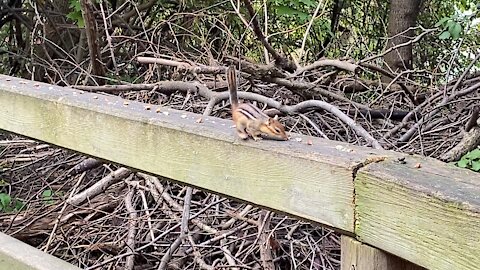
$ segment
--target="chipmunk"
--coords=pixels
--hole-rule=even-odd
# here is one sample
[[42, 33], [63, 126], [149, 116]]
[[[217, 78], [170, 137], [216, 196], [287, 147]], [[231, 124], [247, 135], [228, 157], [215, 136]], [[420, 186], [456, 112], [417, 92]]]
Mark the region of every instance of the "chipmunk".
[[267, 138], [279, 140], [288, 140], [288, 136], [285, 132], [285, 128], [278, 120], [277, 114], [273, 119], [267, 115], [254, 105], [247, 103], [241, 103], [239, 104], [237, 96], [237, 79], [235, 67], [231, 66], [227, 70], [227, 79], [230, 97], [232, 117], [235, 124], [237, 133], [240, 138], [246, 139], [250, 136], [256, 141], [263, 138], [259, 135], [266, 135]]

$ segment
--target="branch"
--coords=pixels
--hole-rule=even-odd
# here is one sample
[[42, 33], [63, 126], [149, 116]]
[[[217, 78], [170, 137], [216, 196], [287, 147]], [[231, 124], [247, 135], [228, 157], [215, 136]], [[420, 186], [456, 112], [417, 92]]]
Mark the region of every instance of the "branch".
[[124, 200], [126, 209], [127, 209], [129, 215], [129, 219], [127, 221], [128, 231], [126, 239], [126, 244], [129, 254], [126, 259], [125, 268], [127, 270], [131, 270], [134, 268], [135, 258], [135, 254], [133, 253], [135, 246], [136, 223], [138, 216], [132, 202], [136, 189], [132, 188], [128, 193]]
[[406, 132], [398, 141], [400, 143], [406, 142], [407, 141], [413, 136], [420, 126], [424, 123], [426, 119], [429, 119], [439, 112], [441, 107], [445, 106], [446, 105], [453, 100], [457, 98], [468, 94], [480, 88], [480, 83], [478, 83], [465, 89], [461, 91], [455, 93], [446, 98], [443, 99], [436, 107], [436, 108], [426, 115], [425, 115]]
[[451, 149], [446, 153], [439, 158], [441, 160], [445, 162], [450, 162], [459, 160], [460, 158], [468, 152], [476, 148], [480, 143], [480, 126], [475, 126], [468, 132], [464, 132], [462, 139], [456, 146]]
[[355, 73], [355, 72], [358, 67], [358, 65], [348, 61], [344, 61], [336, 59], [321, 59], [309, 65], [302, 68], [300, 68], [296, 71], [295, 72], [293, 76], [295, 76], [304, 72], [321, 67], [328, 66], [332, 66], [342, 70], [349, 71], [353, 73]]
[[184, 198], [184, 204], [181, 223], [181, 228], [179, 236], [165, 253], [161, 260], [160, 266], [158, 268], [159, 270], [163, 270], [167, 269], [168, 263], [175, 252], [186, 237], [188, 232], [188, 223], [190, 216], [190, 211], [191, 199], [193, 188], [187, 186], [186, 194]]
[[122, 167], [111, 173], [80, 193], [67, 199], [67, 203], [74, 205], [79, 205], [88, 199], [91, 199], [104, 191], [112, 185], [120, 181], [129, 175], [131, 171], [127, 169]]
[[[87, 0], [80, 0], [82, 14], [84, 19], [87, 38], [89, 51], [90, 60], [92, 67], [92, 74], [99, 77], [105, 77], [105, 70], [103, 66], [101, 51], [98, 42], [100, 40], [97, 35], [98, 32], [95, 18], [93, 13], [93, 9], [92, 2]], [[99, 79], [97, 83], [100, 85], [104, 85], [104, 79]]]
[[[363, 59], [358, 62], [358, 64], [360, 64], [379, 58], [394, 50], [411, 44], [417, 42], [426, 35], [437, 30], [438, 30], [438, 28], [434, 28], [432, 29], [427, 29], [423, 32], [413, 39], [408, 41], [409, 42], [402, 43], [395, 46], [391, 47], [385, 51], [379, 54]], [[406, 31], [414, 30], [418, 27], [411, 28], [413, 27], [409, 27]], [[424, 29], [424, 28], [420, 26], [420, 28]], [[403, 33], [398, 33], [401, 34]]]
[[287, 71], [291, 72], [295, 71], [296, 67], [294, 63], [290, 61], [285, 57], [279, 54], [270, 44], [267, 40], [260, 27], [258, 21], [256, 17], [256, 13], [253, 8], [252, 3], [248, 0], [243, 0], [247, 10], [251, 18], [251, 22], [254, 32], [257, 37], [267, 50], [274, 58], [277, 65], [281, 68]]
[[222, 74], [226, 72], [226, 67], [221, 67], [223, 66], [218, 67], [208, 66], [196, 63], [191, 64], [189, 63], [171, 60], [153, 57], [137, 57], [137, 61], [140, 63], [149, 64], [156, 64], [168, 66], [173, 66], [183, 70], [186, 70], [193, 74]]

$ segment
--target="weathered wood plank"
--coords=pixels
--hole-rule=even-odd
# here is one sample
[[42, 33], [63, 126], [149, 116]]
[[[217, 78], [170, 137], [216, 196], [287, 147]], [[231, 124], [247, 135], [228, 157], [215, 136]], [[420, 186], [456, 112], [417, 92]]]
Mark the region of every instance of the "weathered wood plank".
[[452, 269], [479, 269], [480, 263], [480, 179], [479, 174], [430, 159], [414, 157], [406, 157], [407, 164], [402, 164], [392, 161], [386, 161], [379, 164], [371, 164], [359, 171], [355, 181], [356, 195], [356, 235], [362, 241], [406, 259], [429, 269], [447, 270]]
[[0, 232], [0, 269], [21, 270], [49, 270], [53, 269], [72, 270], [79, 270], [81, 269], [53, 256], [43, 252], [18, 240], [4, 234]]
[[[123, 100], [117, 97], [82, 92], [0, 75], [0, 128], [140, 170], [170, 178], [188, 184], [327, 225], [342, 231], [354, 233], [359, 240], [430, 269], [476, 269], [480, 262], [480, 187], [477, 174], [456, 168], [425, 158], [406, 156], [407, 164], [395, 163], [398, 153], [381, 151], [313, 138], [309, 146], [306, 137], [293, 135], [303, 141], [276, 142], [272, 141], [246, 142], [236, 139], [230, 121], [211, 117], [198, 121], [199, 115], [152, 106], [148, 111], [145, 104]], [[385, 161], [369, 164], [359, 170], [354, 181], [354, 175], [359, 165], [374, 161], [377, 156], [388, 156]], [[415, 163], [421, 163], [421, 168], [415, 168]]]
[[209, 117], [198, 123], [199, 115], [152, 106], [148, 111], [145, 104], [129, 101], [128, 105], [119, 97], [88, 93], [4, 76], [0, 76], [0, 128], [80, 152], [222, 194], [331, 226], [344, 231], [353, 232], [354, 217], [353, 196], [353, 167], [369, 155], [371, 149], [311, 138], [312, 145], [307, 145], [305, 137], [301, 143], [295, 140], [287, 142], [266, 141], [258, 142], [245, 142], [237, 139], [231, 126], [232, 121]]
[[342, 235], [341, 240], [341, 270], [425, 270], [423, 268], [389, 253], [370, 246], [360, 242], [348, 236]]

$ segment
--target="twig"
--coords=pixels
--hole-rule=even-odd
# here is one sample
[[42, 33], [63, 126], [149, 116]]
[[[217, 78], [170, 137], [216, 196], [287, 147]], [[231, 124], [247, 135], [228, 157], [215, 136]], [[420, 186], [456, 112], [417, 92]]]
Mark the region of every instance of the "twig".
[[132, 188], [125, 197], [124, 201], [127, 211], [129, 215], [129, 219], [127, 221], [128, 232], [126, 238], [126, 243], [127, 249], [128, 254], [126, 258], [125, 269], [130, 270], [134, 269], [135, 255], [134, 251], [135, 249], [135, 245], [136, 225], [138, 216], [132, 202], [134, 196], [136, 192], [136, 188]]
[[[57, 217], [54, 225], [48, 239], [46, 244], [43, 250], [44, 252], [48, 252], [48, 249], [52, 241], [61, 218], [64, 213], [66, 208], [68, 205], [69, 204], [65, 202]], [[80, 176], [77, 182], [70, 193], [69, 198], [69, 199], [72, 198], [73, 194], [75, 194], [76, 190], [82, 181], [86, 174], [84, 171]]]
[[192, 64], [184, 62], [177, 61], [160, 58], [148, 57], [137, 57], [137, 61], [140, 63], [151, 64], [157, 64], [169, 66], [173, 66], [181, 69], [186, 70], [194, 74], [220, 74], [225, 72], [226, 68], [221, 66], [219, 67], [207, 66], [196, 63]]
[[270, 212], [266, 210], [262, 210], [260, 216], [264, 219], [261, 228], [259, 228], [259, 242], [260, 256], [262, 263], [262, 268], [266, 270], [273, 270], [275, 269], [275, 265], [273, 263], [273, 258], [270, 244], [270, 240], [269, 235], [267, 232], [270, 226], [270, 216], [271, 218]]
[[344, 61], [336, 59], [320, 59], [309, 65], [302, 68], [300, 68], [291, 76], [296, 76], [304, 72], [315, 69], [320, 68], [318, 67], [332, 66], [342, 70], [348, 71], [354, 73], [358, 67], [358, 65], [354, 63], [348, 61]]
[[305, 49], [306, 41], [310, 32], [310, 30], [312, 26], [315, 19], [317, 18], [319, 10], [321, 5], [324, 4], [323, 6], [322, 15], [327, 5], [323, 3], [325, 2], [323, 1], [318, 1], [317, 7], [316, 8], [312, 16], [311, 20], [310, 20], [303, 36], [302, 43], [300, 50], [299, 60], [300, 60], [304, 57], [303, 56]]
[[178, 248], [185, 238], [188, 232], [188, 223], [190, 216], [190, 211], [191, 199], [193, 188], [187, 187], [186, 194], [184, 198], [184, 204], [181, 225], [181, 230], [179, 236], [165, 253], [161, 260], [158, 270], [163, 270], [167, 269], [168, 264], [173, 254]]
[[301, 117], [309, 123], [315, 130], [319, 134], [323, 137], [323, 138], [328, 140], [329, 139], [320, 129], [316, 123], [315, 123], [308, 117], [303, 114], [299, 114], [300, 116]]
[[463, 81], [463, 80], [473, 66], [480, 58], [480, 53], [477, 54], [477, 55], [470, 63], [461, 75], [457, 80], [455, 84], [451, 90], [453, 92], [458, 88]]
[[[232, 226], [237, 219], [235, 218], [231, 218], [231, 219], [227, 221], [221, 225], [221, 229], [226, 229]], [[253, 206], [249, 204], [250, 205], [246, 205], [242, 211], [238, 214], [238, 216], [243, 217], [253, 208]]]
[[417, 42], [426, 35], [437, 30], [438, 30], [438, 28], [428, 29], [424, 29], [424, 28], [420, 26], [418, 27], [410, 27], [403, 32], [414, 30], [417, 28], [420, 28], [424, 30], [424, 31], [413, 39], [408, 41], [409, 42], [402, 43], [392, 47], [379, 54], [363, 59], [358, 62], [358, 64], [364, 63], [382, 57], [392, 51], [402, 47], [407, 46], [416, 42]]
[[131, 172], [130, 170], [122, 167], [111, 173], [82, 192], [78, 194], [67, 199], [67, 203], [73, 205], [79, 205], [85, 201], [85, 200], [90, 199], [101, 193], [115, 183], [119, 182], [130, 174]]
[[139, 192], [141, 196], [143, 205], [147, 220], [147, 223], [148, 225], [151, 238], [152, 240], [154, 237], [154, 232], [152, 226], [151, 213], [150, 213], [147, 201], [147, 199], [143, 190], [139, 190]]
[[252, 3], [248, 0], [243, 0], [246, 8], [251, 18], [251, 22], [254, 33], [263, 45], [274, 58], [277, 65], [283, 69], [292, 72], [297, 68], [294, 63], [290, 61], [285, 57], [279, 54], [271, 45], [267, 40], [260, 27], [258, 21], [256, 17], [256, 13], [253, 8]]
[[223, 251], [225, 255], [225, 259], [226, 259], [228, 263], [231, 268], [228, 269], [235, 270], [239, 270], [239, 268], [238, 267], [234, 267], [236, 266], [236, 262], [233, 255], [232, 255], [230, 251], [226, 246], [226, 239], [222, 239], [220, 243], [220, 247], [222, 251]]
[[429, 119], [440, 111], [440, 108], [444, 106], [454, 99], [468, 94], [480, 88], [480, 83], [477, 83], [461, 91], [456, 92], [451, 95], [450, 96], [443, 99], [436, 107], [436, 108], [426, 115], [425, 115], [408, 130], [398, 141], [400, 143], [406, 142], [407, 141], [413, 136], [420, 126], [424, 123], [426, 119]]

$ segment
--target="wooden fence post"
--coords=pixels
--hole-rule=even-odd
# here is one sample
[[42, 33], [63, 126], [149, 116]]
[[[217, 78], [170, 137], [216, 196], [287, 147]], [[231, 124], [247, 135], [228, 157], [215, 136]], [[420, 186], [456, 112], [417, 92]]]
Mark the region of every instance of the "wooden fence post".
[[425, 268], [416, 265], [410, 262], [388, 253], [362, 243], [349, 236], [341, 235], [341, 270], [425, 270]]

